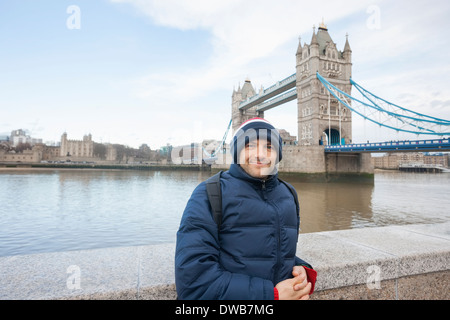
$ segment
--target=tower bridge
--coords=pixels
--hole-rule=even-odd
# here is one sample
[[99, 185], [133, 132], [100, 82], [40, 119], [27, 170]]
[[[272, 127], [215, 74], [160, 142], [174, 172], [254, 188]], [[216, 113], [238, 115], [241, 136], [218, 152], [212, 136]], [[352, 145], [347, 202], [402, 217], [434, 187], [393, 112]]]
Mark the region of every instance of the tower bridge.
[[[296, 75], [295, 73], [290, 76], [280, 81], [259, 93], [254, 95], [243, 101], [239, 102], [239, 110], [244, 111], [254, 106], [257, 106], [256, 110], [259, 112], [267, 110], [276, 106], [271, 103], [271, 98], [275, 97], [288, 90], [288, 92], [292, 94], [290, 94], [290, 99], [284, 102], [287, 102], [293, 100], [297, 98], [297, 94], [296, 90], [290, 90], [288, 89], [296, 88]], [[265, 109], [259, 104], [266, 105]]]
[[[398, 131], [437, 136], [450, 135], [450, 120], [439, 119], [415, 112], [398, 106], [378, 97], [362, 87], [352, 80], [352, 52], [347, 35], [343, 50], [339, 50], [331, 37], [325, 24], [321, 23], [317, 31], [314, 28], [310, 44], [299, 42], [296, 53], [296, 72], [257, 94], [250, 80], [246, 80], [243, 86], [233, 91], [231, 123], [233, 134], [243, 122], [253, 117], [264, 117], [264, 112], [289, 101], [297, 99], [298, 144], [283, 146], [283, 159], [278, 170], [288, 172], [338, 174], [346, 173], [355, 174], [373, 174], [370, 152], [409, 151], [450, 151], [449, 139], [404, 142], [400, 145], [382, 141], [377, 144], [352, 144], [352, 116], [355, 114], [376, 123], [380, 126]], [[351, 91], [354, 86], [365, 100], [353, 98]], [[396, 124], [389, 123], [394, 120]]]

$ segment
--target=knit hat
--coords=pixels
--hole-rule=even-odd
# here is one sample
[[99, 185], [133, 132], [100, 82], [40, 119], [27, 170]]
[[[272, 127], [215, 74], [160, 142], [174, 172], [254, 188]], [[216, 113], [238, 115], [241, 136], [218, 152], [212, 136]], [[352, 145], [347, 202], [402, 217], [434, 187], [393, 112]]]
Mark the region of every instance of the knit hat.
[[238, 163], [238, 158], [241, 151], [245, 146], [248, 143], [253, 140], [260, 139], [265, 139], [269, 142], [271, 142], [271, 147], [278, 151], [277, 160], [277, 164], [282, 158], [282, 139], [277, 129], [276, 129], [265, 119], [256, 117], [248, 120], [241, 125], [238, 129], [233, 137], [231, 148], [231, 154], [233, 158], [234, 163]]

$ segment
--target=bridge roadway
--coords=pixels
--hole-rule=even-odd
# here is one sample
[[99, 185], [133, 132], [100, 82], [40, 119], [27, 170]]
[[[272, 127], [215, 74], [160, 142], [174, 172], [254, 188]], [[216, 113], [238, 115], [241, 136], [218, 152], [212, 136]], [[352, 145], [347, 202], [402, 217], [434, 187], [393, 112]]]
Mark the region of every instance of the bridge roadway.
[[420, 140], [391, 141], [387, 142], [364, 143], [358, 144], [336, 145], [329, 145], [325, 146], [325, 153], [361, 153], [368, 152], [372, 153], [383, 152], [417, 152], [440, 151], [450, 151], [450, 138], [444, 138], [442, 139]]
[[[257, 111], [264, 111], [286, 102], [296, 99], [297, 97], [296, 89], [292, 90], [296, 85], [296, 72], [288, 77], [278, 82], [270, 87], [242, 102], [239, 107], [240, 110], [244, 111], [256, 105], [263, 104], [257, 107]], [[280, 100], [280, 96], [273, 100], [265, 101], [276, 96], [288, 90], [291, 90], [287, 93], [283, 94], [284, 99]]]

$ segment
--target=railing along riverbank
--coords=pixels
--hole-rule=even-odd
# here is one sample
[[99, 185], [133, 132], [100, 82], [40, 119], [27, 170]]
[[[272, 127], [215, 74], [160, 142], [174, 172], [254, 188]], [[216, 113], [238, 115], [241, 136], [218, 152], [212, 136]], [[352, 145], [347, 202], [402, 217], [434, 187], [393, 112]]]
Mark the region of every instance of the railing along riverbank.
[[[318, 273], [316, 290], [310, 299], [387, 299], [391, 300], [416, 299], [450, 299], [449, 281], [450, 277], [450, 222], [434, 224], [423, 224], [356, 229], [300, 234], [298, 245], [298, 255], [312, 264]], [[0, 299], [134, 299], [176, 299], [174, 279], [174, 259], [175, 243], [157, 245], [124, 247], [0, 257]]]

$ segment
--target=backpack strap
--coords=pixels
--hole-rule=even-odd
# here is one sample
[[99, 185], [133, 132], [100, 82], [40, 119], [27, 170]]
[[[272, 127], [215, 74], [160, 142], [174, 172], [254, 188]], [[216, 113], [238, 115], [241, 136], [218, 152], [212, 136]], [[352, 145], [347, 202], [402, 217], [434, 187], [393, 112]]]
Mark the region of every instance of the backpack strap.
[[222, 211], [222, 202], [221, 189], [220, 180], [222, 171], [220, 171], [214, 175], [210, 177], [206, 180], [206, 188], [208, 197], [212, 210], [214, 220], [218, 226], [219, 231], [220, 230]]
[[[214, 175], [210, 177], [205, 181], [206, 185], [206, 189], [208, 197], [211, 207], [213, 215], [214, 220], [218, 226], [219, 232], [220, 230], [221, 221], [222, 215], [222, 205], [221, 186], [220, 181], [221, 175], [223, 171], [220, 171]], [[291, 185], [281, 179], [277, 179], [286, 186], [293, 196], [295, 201], [298, 219], [297, 226], [297, 230], [299, 233], [300, 215], [300, 210], [297, 192]]]

